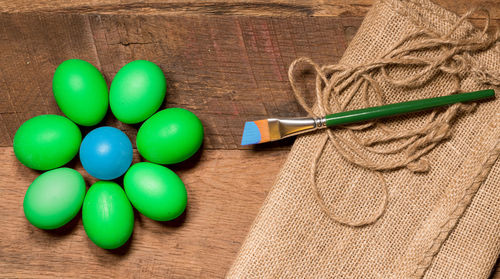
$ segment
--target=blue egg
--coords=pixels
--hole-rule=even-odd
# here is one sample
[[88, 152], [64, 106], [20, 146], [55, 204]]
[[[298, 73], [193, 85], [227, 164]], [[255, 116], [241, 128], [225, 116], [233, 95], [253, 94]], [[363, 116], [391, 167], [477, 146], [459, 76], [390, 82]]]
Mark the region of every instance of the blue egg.
[[103, 180], [111, 180], [119, 177], [125, 173], [131, 165], [133, 156], [132, 144], [127, 136], [121, 130], [111, 127], [101, 127], [93, 130], [86, 135], [81, 144], [80, 149], [80, 160], [85, 170], [94, 177]]

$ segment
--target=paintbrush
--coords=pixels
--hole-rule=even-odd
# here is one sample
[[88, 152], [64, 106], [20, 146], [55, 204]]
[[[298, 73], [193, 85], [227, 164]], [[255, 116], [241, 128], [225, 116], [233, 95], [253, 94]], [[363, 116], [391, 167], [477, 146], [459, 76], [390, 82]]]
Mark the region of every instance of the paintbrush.
[[303, 118], [281, 119], [273, 118], [246, 122], [244, 128], [241, 145], [246, 145], [255, 144], [273, 141], [323, 128], [360, 122], [430, 109], [462, 102], [475, 101], [487, 98], [494, 97], [495, 93], [493, 89], [489, 89], [474, 92], [457, 94], [439, 97], [411, 101], [361, 109], [336, 113], [328, 115], [322, 118]]

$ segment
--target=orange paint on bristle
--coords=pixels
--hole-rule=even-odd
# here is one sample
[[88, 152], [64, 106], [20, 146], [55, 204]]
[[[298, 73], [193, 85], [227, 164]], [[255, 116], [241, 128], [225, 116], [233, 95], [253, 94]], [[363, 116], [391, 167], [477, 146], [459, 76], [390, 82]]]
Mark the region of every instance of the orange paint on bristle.
[[256, 120], [258, 121], [254, 121], [260, 132], [261, 138], [260, 142], [266, 142], [270, 141], [269, 127], [268, 122], [267, 120]]

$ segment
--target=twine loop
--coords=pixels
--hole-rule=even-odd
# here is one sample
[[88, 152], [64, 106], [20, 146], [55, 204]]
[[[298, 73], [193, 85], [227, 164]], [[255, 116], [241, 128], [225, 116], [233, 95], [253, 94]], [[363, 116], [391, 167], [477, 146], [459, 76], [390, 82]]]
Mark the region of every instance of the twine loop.
[[[420, 29], [407, 35], [387, 51], [371, 62], [355, 66], [342, 64], [320, 66], [308, 58], [297, 58], [289, 67], [288, 76], [296, 99], [301, 106], [310, 116], [319, 117], [338, 112], [345, 111], [356, 95], [360, 95], [363, 107], [385, 105], [381, 81], [397, 88], [421, 88], [437, 76], [445, 75], [454, 81], [453, 88], [449, 88], [449, 94], [462, 93], [461, 80], [470, 75], [476, 82], [487, 85], [500, 86], [500, 73], [494, 73], [478, 64], [471, 54], [488, 50], [494, 47], [499, 50], [500, 33], [497, 29], [490, 35], [490, 18], [488, 12], [483, 9], [474, 9], [462, 16], [447, 34], [441, 35], [429, 30]], [[430, 161], [423, 156], [445, 139], [451, 137], [451, 124], [459, 112], [472, 112], [476, 103], [471, 104], [455, 104], [440, 112], [439, 108], [430, 112], [420, 127], [407, 130], [398, 130], [376, 121], [372, 122], [338, 127], [345, 131], [348, 137], [344, 137], [333, 129], [325, 129], [312, 163], [310, 177], [313, 193], [321, 209], [334, 221], [345, 225], [357, 227], [373, 223], [381, 217], [386, 210], [388, 197], [388, 188], [382, 172], [402, 168], [406, 168], [414, 172], [427, 172], [430, 168]], [[360, 167], [374, 172], [382, 182], [382, 201], [373, 214], [363, 220], [353, 220], [333, 213], [325, 203], [318, 189], [316, 180], [318, 163], [327, 143], [331, 143], [340, 155], [349, 162]], [[297, 82], [297, 78], [302, 72], [297, 70], [300, 65], [312, 68], [315, 74], [315, 101], [314, 109], [306, 103], [304, 95]], [[483, 30], [459, 39], [456, 33], [457, 28], [477, 10], [486, 11], [487, 17]], [[370, 128], [378, 128], [383, 134], [373, 138], [361, 138], [355, 133]], [[367, 154], [400, 154], [397, 159], [383, 162], [372, 160]], [[396, 76], [390, 73], [396, 68], [417, 71], [408, 76]], [[387, 147], [383, 143], [397, 143]]]

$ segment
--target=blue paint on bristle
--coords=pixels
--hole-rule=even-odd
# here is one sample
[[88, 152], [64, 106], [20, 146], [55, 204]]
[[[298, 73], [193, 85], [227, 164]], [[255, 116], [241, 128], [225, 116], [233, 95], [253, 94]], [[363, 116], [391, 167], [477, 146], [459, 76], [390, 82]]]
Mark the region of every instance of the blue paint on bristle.
[[244, 128], [241, 145], [245, 145], [256, 144], [260, 142], [261, 138], [261, 137], [260, 131], [257, 125], [253, 122], [246, 122]]

